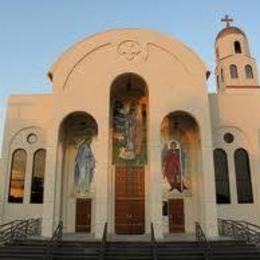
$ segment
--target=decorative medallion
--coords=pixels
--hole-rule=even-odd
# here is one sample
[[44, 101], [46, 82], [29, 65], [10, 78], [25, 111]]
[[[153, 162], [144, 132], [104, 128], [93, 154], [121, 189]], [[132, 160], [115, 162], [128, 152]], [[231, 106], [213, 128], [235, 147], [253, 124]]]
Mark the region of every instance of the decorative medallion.
[[31, 133], [31, 135], [30, 133], [27, 137], [27, 141], [29, 144], [33, 144], [37, 142], [38, 138], [37, 138], [36, 134]]
[[140, 56], [145, 57], [147, 56], [147, 51], [143, 48], [139, 42], [132, 40], [128, 40], [121, 42], [118, 46], [118, 53], [122, 56], [129, 61], [133, 61], [136, 58]]

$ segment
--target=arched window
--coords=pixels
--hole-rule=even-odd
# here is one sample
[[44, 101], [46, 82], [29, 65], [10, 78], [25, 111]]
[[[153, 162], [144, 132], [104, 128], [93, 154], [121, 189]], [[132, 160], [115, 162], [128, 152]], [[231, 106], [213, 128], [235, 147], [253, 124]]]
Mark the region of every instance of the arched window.
[[218, 60], [219, 58], [219, 50], [220, 49], [216, 48], [216, 56]]
[[219, 89], [220, 88], [219, 79], [219, 75], [217, 75], [217, 88]]
[[224, 72], [222, 68], [221, 71], [221, 81], [224, 82]]
[[27, 158], [25, 150], [21, 149], [18, 149], [13, 152], [12, 158], [11, 169], [9, 189], [8, 202], [21, 203], [23, 202], [24, 190], [24, 185], [26, 169], [26, 162]]
[[231, 66], [230, 64], [230, 74], [232, 79], [234, 79], [238, 78], [238, 70], [236, 65], [232, 64]]
[[251, 67], [248, 63], [245, 67], [246, 78], [249, 79], [253, 79], [254, 78], [253, 71], [252, 67]]
[[227, 156], [225, 151], [221, 149], [215, 149], [213, 155], [214, 153], [214, 165], [215, 175], [216, 195], [216, 200], [218, 204], [221, 204], [230, 203], [230, 193], [229, 182], [228, 163]]
[[239, 41], [235, 41], [234, 44], [235, 53], [238, 54], [242, 53], [241, 46], [241, 45]]
[[237, 191], [238, 203], [253, 203], [253, 198], [251, 180], [249, 157], [247, 151], [241, 148], [240, 148], [235, 151], [234, 155], [235, 165], [236, 177]]
[[32, 175], [31, 190], [31, 197], [30, 202], [33, 203], [43, 203], [44, 185], [45, 163], [46, 165], [46, 150], [42, 149], [38, 149], [34, 154], [33, 163]]

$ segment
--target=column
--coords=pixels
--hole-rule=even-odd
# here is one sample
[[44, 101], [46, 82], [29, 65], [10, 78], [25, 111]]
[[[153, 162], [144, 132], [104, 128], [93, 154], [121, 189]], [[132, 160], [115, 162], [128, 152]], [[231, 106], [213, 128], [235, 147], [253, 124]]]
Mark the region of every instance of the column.
[[57, 151], [58, 137], [56, 133], [58, 133], [58, 128], [54, 127], [50, 127], [48, 134], [48, 141], [46, 149], [46, 165], [44, 183], [44, 199], [42, 215], [42, 236], [51, 237], [55, 228], [54, 215], [55, 217], [55, 205], [56, 183], [56, 163]]
[[217, 221], [217, 212], [216, 199], [214, 170], [212, 141], [210, 121], [208, 116], [207, 119], [201, 125], [200, 133], [201, 137], [201, 146], [202, 158], [201, 156], [202, 166], [201, 173], [198, 175], [201, 176], [200, 183], [200, 202], [201, 206], [200, 223], [202, 226], [203, 230], [208, 238], [214, 237], [218, 236]]
[[108, 220], [108, 187], [109, 155], [109, 137], [108, 120], [104, 119], [103, 121], [98, 122], [99, 127], [98, 132], [99, 133], [97, 139], [95, 152], [96, 166], [95, 179], [96, 177], [95, 201], [95, 237], [98, 239], [102, 238], [103, 233], [104, 225]]
[[[150, 172], [149, 170], [150, 180], [150, 185], [149, 189], [150, 193], [150, 210], [151, 222], [153, 222], [155, 234], [156, 239], [162, 239], [163, 237], [162, 209], [162, 184], [161, 161], [161, 154], [160, 131], [160, 122], [154, 122], [153, 123], [151, 119], [151, 125], [149, 126], [150, 132], [150, 136], [148, 144], [148, 149], [150, 157], [149, 160], [149, 164]], [[153, 116], [154, 120], [156, 117], [155, 112]], [[152, 127], [152, 125], [155, 126], [157, 127]]]

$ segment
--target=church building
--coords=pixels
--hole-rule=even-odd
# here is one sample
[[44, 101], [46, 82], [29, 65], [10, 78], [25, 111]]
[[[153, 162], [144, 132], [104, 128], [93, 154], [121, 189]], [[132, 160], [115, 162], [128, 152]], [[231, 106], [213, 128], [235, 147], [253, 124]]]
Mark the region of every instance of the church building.
[[215, 42], [217, 93], [208, 93], [207, 83], [210, 73], [200, 56], [179, 40], [167, 35], [147, 29], [117, 29], [98, 33], [77, 43], [60, 55], [48, 72], [48, 77], [52, 85], [52, 94], [10, 95], [8, 102], [2, 152], [0, 182], [0, 221], [4, 223], [15, 219], [42, 218], [42, 235], [50, 238], [59, 221], [63, 221], [64, 233], [82, 232], [91, 234], [100, 239], [106, 222], [108, 226], [108, 233], [114, 235], [151, 234], [151, 223], [153, 223], [156, 239], [162, 239], [169, 234], [182, 233], [192, 235], [195, 231], [195, 222], [199, 222], [208, 238], [218, 237], [218, 219], [245, 220], [260, 226], [260, 90], [256, 60], [251, 55], [247, 36], [241, 29], [231, 25], [231, 19], [225, 17], [226, 26], [218, 33]]

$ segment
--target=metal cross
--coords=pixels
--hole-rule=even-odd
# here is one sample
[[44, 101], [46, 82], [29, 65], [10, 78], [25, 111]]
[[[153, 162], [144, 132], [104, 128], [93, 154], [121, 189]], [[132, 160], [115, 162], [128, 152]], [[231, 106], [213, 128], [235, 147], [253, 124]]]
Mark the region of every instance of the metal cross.
[[226, 27], [230, 27], [232, 22], [235, 21], [230, 17], [228, 16], [230, 15], [225, 15], [225, 17], [221, 19], [221, 22], [226, 22]]

